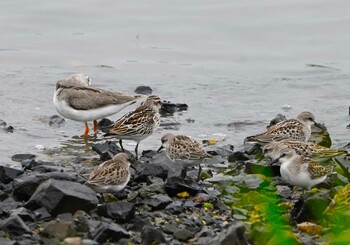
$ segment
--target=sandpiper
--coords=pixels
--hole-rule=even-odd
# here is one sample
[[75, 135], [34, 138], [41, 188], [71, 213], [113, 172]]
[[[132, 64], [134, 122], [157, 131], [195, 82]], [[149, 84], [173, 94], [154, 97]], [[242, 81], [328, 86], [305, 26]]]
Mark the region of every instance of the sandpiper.
[[305, 157], [299, 155], [292, 149], [287, 148], [281, 150], [276, 160], [280, 162], [281, 164], [280, 172], [283, 179], [290, 184], [304, 188], [309, 189], [314, 186], [322, 182], [326, 179], [328, 174], [332, 173], [333, 169], [333, 166], [323, 166], [317, 162], [312, 161]]
[[88, 180], [87, 180], [86, 184], [99, 193], [115, 193], [120, 191], [125, 188], [130, 179], [130, 173], [129, 169], [130, 165], [130, 155], [127, 153], [117, 153], [113, 158], [102, 163], [95, 168], [90, 175]]
[[77, 121], [81, 121], [85, 123], [86, 128], [83, 137], [87, 143], [87, 136], [89, 132], [88, 121], [94, 121], [94, 129], [95, 135], [97, 130], [97, 119], [109, 116], [118, 112], [128, 106], [136, 102], [141, 96], [134, 96], [119, 92], [112, 92], [97, 88], [91, 87], [91, 80], [88, 76], [81, 74], [73, 74], [65, 80], [58, 81], [56, 85], [56, 89], [54, 93], [53, 100], [56, 109], [63, 117]]
[[137, 142], [135, 149], [136, 158], [138, 158], [138, 147], [140, 142], [154, 133], [155, 130], [159, 127], [160, 123], [160, 117], [159, 110], [161, 107], [161, 102], [159, 97], [151, 95], [137, 108], [135, 110], [128, 113], [123, 116], [110, 126], [104, 129], [107, 133], [106, 132], [105, 136], [111, 136], [117, 138], [123, 151], [124, 149], [122, 144], [122, 140], [131, 140]]
[[166, 133], [161, 139], [162, 144], [158, 151], [158, 152], [165, 148], [166, 154], [168, 158], [177, 164], [180, 164], [184, 167], [181, 173], [181, 177], [185, 179], [187, 172], [187, 167], [199, 165], [198, 181], [200, 179], [201, 171], [201, 167], [200, 163], [206, 158], [212, 157], [205, 151], [200, 143], [193, 139], [185, 135], [175, 135], [171, 133]]
[[252, 136], [247, 137], [245, 141], [248, 142], [256, 142], [261, 144], [265, 144], [274, 141], [278, 141], [286, 139], [294, 140], [303, 141], [307, 142], [311, 135], [311, 125], [313, 124], [318, 127], [320, 126], [315, 122], [314, 115], [310, 112], [305, 111], [299, 114], [296, 119], [291, 119], [285, 120], [274, 125], [269, 128], [263, 133]]
[[269, 158], [273, 161], [278, 158], [279, 152], [283, 149], [289, 148], [294, 150], [299, 155], [305, 157], [314, 158], [327, 159], [342, 155], [346, 155], [348, 151], [342, 150], [332, 149], [325, 147], [309, 142], [305, 142], [293, 140], [283, 140], [281, 141], [273, 141], [263, 146], [263, 152], [265, 157]]

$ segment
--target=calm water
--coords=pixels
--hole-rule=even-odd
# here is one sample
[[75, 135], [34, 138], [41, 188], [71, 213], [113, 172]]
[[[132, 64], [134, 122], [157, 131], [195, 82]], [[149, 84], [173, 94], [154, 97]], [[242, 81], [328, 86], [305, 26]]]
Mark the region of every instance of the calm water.
[[[139, 85], [150, 85], [162, 99], [189, 104], [189, 112], [175, 115], [175, 120], [182, 123], [179, 131], [199, 138], [227, 136], [226, 141], [239, 149], [245, 136], [262, 131], [265, 124], [279, 112], [292, 118], [302, 110], [310, 110], [315, 114], [317, 121], [326, 123], [336, 148], [349, 142], [349, 130], [345, 128], [349, 123], [348, 110], [350, 103], [350, 26], [350, 1], [257, 1], [205, 1], [201, 0], [171, 1], [156, 0], [148, 1], [49, 1], [39, 0], [25, 1], [1, 0], [0, 5], [0, 118], [15, 127], [15, 133], [11, 134], [0, 131], [0, 164], [11, 164], [11, 156], [16, 153], [36, 153], [41, 160], [51, 158], [46, 151], [36, 150], [35, 145], [42, 145], [50, 150], [68, 144], [76, 147], [67, 147], [76, 155], [85, 154], [79, 140], [70, 143], [72, 136], [83, 133], [82, 123], [69, 121], [61, 128], [55, 129], [48, 126], [46, 118], [56, 113], [52, 103], [52, 95], [56, 81], [76, 72], [81, 72], [90, 76], [95, 86], [113, 90], [131, 92]], [[164, 131], [160, 130], [154, 135], [140, 144], [141, 149], [156, 148]], [[283, 111], [282, 105], [291, 105], [291, 110]], [[115, 120], [127, 110], [110, 118]], [[238, 121], [237, 127], [226, 125]], [[194, 119], [195, 123], [189, 123], [185, 119]]]

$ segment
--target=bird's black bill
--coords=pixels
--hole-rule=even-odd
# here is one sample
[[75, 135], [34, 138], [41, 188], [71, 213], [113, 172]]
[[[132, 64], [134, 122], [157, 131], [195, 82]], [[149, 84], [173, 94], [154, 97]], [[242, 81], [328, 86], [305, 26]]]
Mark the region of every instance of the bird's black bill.
[[161, 146], [157, 151], [158, 152], [160, 152], [164, 147], [165, 146]]

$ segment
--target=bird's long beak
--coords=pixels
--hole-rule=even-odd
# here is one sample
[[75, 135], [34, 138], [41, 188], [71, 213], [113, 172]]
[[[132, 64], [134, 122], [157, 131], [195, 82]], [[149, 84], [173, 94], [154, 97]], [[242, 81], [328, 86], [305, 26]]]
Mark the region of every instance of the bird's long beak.
[[314, 122], [314, 126], [323, 130], [325, 129], [321, 126], [321, 125], [314, 121], [312, 122]]
[[161, 151], [164, 147], [163, 145], [161, 146], [160, 147], [157, 151], [157, 153]]

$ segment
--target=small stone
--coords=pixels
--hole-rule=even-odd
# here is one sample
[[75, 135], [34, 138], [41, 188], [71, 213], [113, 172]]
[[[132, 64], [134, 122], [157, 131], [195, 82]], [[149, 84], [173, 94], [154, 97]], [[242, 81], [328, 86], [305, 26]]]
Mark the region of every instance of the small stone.
[[46, 220], [48, 220], [52, 218], [51, 214], [49, 213], [45, 207], [41, 207], [43, 208], [40, 208], [34, 211], [34, 215], [35, 215], [37, 221]]
[[188, 240], [194, 237], [194, 234], [188, 230], [184, 229], [183, 229], [176, 231], [173, 236], [175, 237], [174, 238], [180, 241], [186, 242]]
[[245, 153], [240, 151], [236, 151], [238, 152], [235, 152], [229, 155], [228, 160], [228, 162], [237, 162], [249, 160], [251, 158]]
[[128, 223], [134, 218], [135, 212], [135, 205], [131, 203], [125, 202], [117, 202], [115, 203], [109, 203], [103, 204], [97, 208], [97, 213], [102, 216], [113, 219], [114, 220], [118, 223]]
[[27, 208], [22, 207], [15, 209], [11, 210], [11, 214], [12, 216], [14, 215], [18, 215], [23, 221], [28, 222], [34, 222], [35, 220], [35, 216], [31, 211], [26, 209]]
[[171, 234], [173, 234], [179, 230], [180, 229], [176, 226], [172, 224], [167, 224], [162, 227], [162, 228], [165, 233], [173, 235]]
[[11, 157], [12, 161], [19, 162], [21, 162], [25, 160], [31, 160], [35, 158], [36, 156], [32, 154], [16, 154]]
[[152, 223], [149, 220], [149, 218], [135, 217], [133, 224], [134, 222], [134, 230], [140, 232], [142, 231], [143, 227], [149, 226], [152, 227]]
[[164, 187], [165, 190], [169, 196], [176, 196], [178, 192], [179, 193], [187, 191], [191, 196], [195, 196], [201, 189], [201, 188], [198, 184], [198, 183], [193, 180], [189, 179], [184, 179], [178, 176], [174, 176], [167, 179], [167, 180]]
[[5, 132], [9, 133], [13, 133], [14, 131], [14, 127], [13, 126], [9, 126], [4, 128]]
[[286, 117], [285, 116], [281, 114], [277, 114], [274, 119], [271, 120], [269, 126], [267, 127], [270, 127], [276, 124], [285, 120], [286, 120]]
[[1, 127], [5, 127], [7, 124], [4, 120], [0, 119], [0, 125]]
[[36, 145], [35, 148], [36, 149], [40, 151], [42, 151], [46, 149], [45, 146], [41, 145]]
[[163, 101], [162, 104], [160, 111], [159, 111], [162, 116], [166, 116], [173, 115], [175, 112], [186, 111], [188, 110], [188, 105], [186, 104], [181, 104], [179, 103], [175, 104], [168, 101]]
[[180, 201], [176, 201], [171, 203], [167, 206], [166, 206], [165, 210], [166, 210], [173, 214], [178, 214], [182, 213], [183, 209], [184, 209], [183, 207], [183, 203]]
[[147, 86], [138, 86], [135, 90], [134, 92], [137, 94], [150, 95], [152, 94], [153, 90], [152, 91], [151, 87]]
[[212, 240], [209, 244], [212, 245], [246, 245], [250, 244], [247, 240], [245, 233], [245, 227], [243, 223], [241, 222], [237, 222], [222, 231], [220, 235]]
[[15, 209], [20, 205], [10, 196], [1, 202], [0, 203], [0, 213], [5, 211], [6, 212], [7, 212], [13, 209]]
[[67, 237], [75, 236], [76, 234], [76, 230], [75, 232], [74, 226], [72, 222], [68, 222], [62, 221], [53, 220], [49, 222], [44, 226], [42, 233], [45, 236], [54, 237], [60, 240], [62, 240]]
[[145, 182], [150, 176], [157, 177], [158, 177], [164, 180], [165, 179], [167, 178], [168, 174], [168, 170], [166, 166], [161, 164], [155, 163], [150, 163], [148, 164], [144, 164], [138, 168], [137, 169], [135, 178], [134, 178], [136, 182]]
[[173, 201], [169, 196], [162, 194], [158, 194], [151, 196], [143, 200], [142, 203], [147, 205], [149, 206], [154, 210], [164, 209], [167, 205]]
[[60, 213], [64, 213], [68, 212], [72, 213], [78, 210], [89, 211], [94, 208], [95, 208], [98, 203], [95, 192], [87, 186], [78, 183], [67, 181], [62, 181], [50, 179], [40, 184], [30, 199], [27, 203], [26, 206], [32, 209], [40, 207], [45, 207], [52, 214], [56, 215]]
[[108, 223], [110, 224], [105, 223], [101, 223], [101, 225], [100, 226], [96, 228], [92, 235], [93, 240], [94, 240], [100, 243], [113, 242], [117, 242], [121, 239], [130, 237], [127, 231], [125, 230], [117, 224], [113, 223]]
[[1, 222], [0, 229], [1, 230], [13, 236], [20, 236], [24, 234], [30, 234], [32, 233], [30, 229], [18, 215], [13, 215]]
[[113, 158], [116, 154], [122, 152], [121, 148], [113, 142], [111, 141], [107, 141], [103, 143], [98, 143], [93, 145], [92, 148], [93, 151], [100, 155], [100, 160], [103, 161], [109, 160]]
[[98, 122], [98, 130], [99, 128], [102, 132], [106, 132], [109, 130], [105, 130], [110, 127], [114, 122], [107, 118], [104, 118], [102, 119]]
[[20, 175], [24, 173], [22, 172], [24, 171], [16, 169], [8, 167], [2, 166], [0, 166], [0, 182], [7, 184], [9, 183], [14, 179]]
[[65, 119], [58, 115], [54, 115], [50, 117], [49, 120], [49, 126], [56, 128], [58, 128], [62, 126], [64, 124], [65, 120]]
[[149, 226], [144, 226], [141, 233], [141, 244], [144, 245], [150, 245], [164, 243], [165, 241], [165, 239], [163, 235], [159, 230]]
[[83, 243], [82, 244], [82, 239], [79, 237], [68, 237], [63, 240], [63, 245], [82, 245]]

